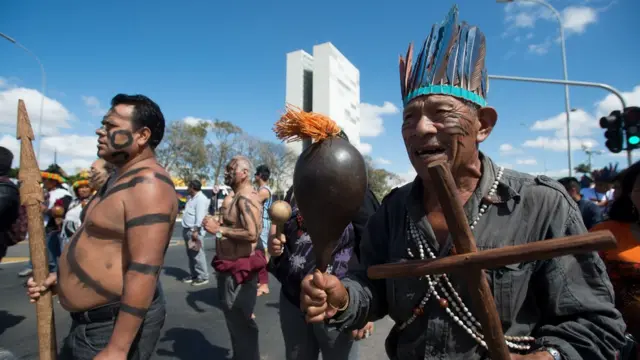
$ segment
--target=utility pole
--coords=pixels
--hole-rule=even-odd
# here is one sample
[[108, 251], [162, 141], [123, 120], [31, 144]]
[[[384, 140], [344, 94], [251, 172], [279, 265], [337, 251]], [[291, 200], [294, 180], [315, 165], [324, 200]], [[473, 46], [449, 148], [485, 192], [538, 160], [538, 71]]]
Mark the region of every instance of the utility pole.
[[57, 164], [57, 150], [58, 149], [54, 150], [54, 164], [58, 165]]
[[587, 156], [588, 158], [588, 162], [587, 162], [590, 172], [592, 169], [592, 156], [595, 155], [601, 155], [603, 151], [599, 150], [592, 150], [583, 144], [582, 147], [582, 149]]
[[[606, 84], [581, 81], [570, 81], [551, 79], [525, 77], [509, 76], [497, 75], [488, 75], [488, 79], [513, 81], [526, 82], [568, 85], [573, 86], [592, 87], [604, 89], [615, 95], [620, 101], [623, 110], [627, 107], [626, 102], [620, 91]], [[627, 157], [628, 165], [631, 166], [632, 162], [632, 150], [627, 148]]]

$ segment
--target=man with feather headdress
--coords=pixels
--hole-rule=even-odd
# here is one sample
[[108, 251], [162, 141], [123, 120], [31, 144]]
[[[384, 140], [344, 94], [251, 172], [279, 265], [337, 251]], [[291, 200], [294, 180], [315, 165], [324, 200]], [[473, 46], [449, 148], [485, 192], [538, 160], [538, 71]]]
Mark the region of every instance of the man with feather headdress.
[[[577, 206], [559, 183], [545, 176], [533, 176], [503, 168], [479, 151], [479, 144], [488, 138], [498, 118], [496, 110], [487, 106], [488, 79], [485, 64], [485, 38], [479, 28], [458, 22], [458, 8], [454, 6], [443, 23], [435, 25], [413, 64], [413, 45], [400, 61], [401, 92], [404, 106], [402, 132], [408, 155], [418, 175], [413, 182], [395, 190], [385, 198], [379, 210], [370, 218], [360, 248], [362, 271], [352, 271], [341, 281], [331, 275], [323, 275], [319, 280], [309, 276], [302, 281], [301, 306], [310, 322], [328, 321], [343, 330], [357, 329], [367, 322], [389, 315], [396, 323], [385, 343], [390, 359], [462, 359], [467, 360], [486, 359], [488, 354], [482, 328], [474, 316], [464, 273], [409, 279], [369, 280], [364, 269], [369, 266], [409, 259], [423, 259], [447, 256], [455, 252], [443, 212], [430, 179], [428, 165], [436, 161], [446, 161], [454, 178], [479, 249], [489, 249], [587, 233]], [[512, 359], [615, 359], [617, 351], [623, 346], [625, 325], [613, 302], [612, 286], [597, 252], [510, 265], [487, 272]]]

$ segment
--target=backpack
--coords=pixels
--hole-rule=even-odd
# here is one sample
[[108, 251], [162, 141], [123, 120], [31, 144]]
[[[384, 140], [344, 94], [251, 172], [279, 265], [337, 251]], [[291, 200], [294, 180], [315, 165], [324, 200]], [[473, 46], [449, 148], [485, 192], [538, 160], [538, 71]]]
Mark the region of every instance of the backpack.
[[[26, 239], [28, 231], [28, 219], [26, 209], [24, 205], [19, 205], [18, 208], [18, 213], [16, 218], [10, 226], [3, 232], [5, 233], [3, 237], [6, 246], [11, 246], [16, 244]], [[11, 182], [7, 182], [1, 181], [0, 186], [8, 186], [14, 188], [18, 197], [18, 205], [20, 203], [19, 196], [19, 190], [17, 186]]]

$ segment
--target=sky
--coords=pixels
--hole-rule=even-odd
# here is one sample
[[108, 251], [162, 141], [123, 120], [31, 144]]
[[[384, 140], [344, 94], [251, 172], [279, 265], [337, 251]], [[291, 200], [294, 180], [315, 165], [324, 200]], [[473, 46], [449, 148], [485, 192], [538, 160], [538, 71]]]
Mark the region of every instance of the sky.
[[[331, 41], [360, 71], [361, 99], [361, 151], [372, 157], [378, 165], [409, 180], [415, 175], [407, 156], [400, 132], [402, 105], [400, 99], [398, 57], [412, 41], [419, 47], [435, 22], [441, 22], [454, 2], [442, 1], [393, 2], [384, 0], [320, 1], [182, 1], [127, 2], [120, 0], [95, 2], [57, 2], [38, 0], [30, 1], [0, 1], [0, 31], [21, 43], [40, 59], [47, 73], [39, 160], [43, 169], [52, 162], [56, 152], [58, 163], [70, 173], [89, 166], [96, 155], [94, 132], [116, 93], [145, 94], [158, 103], [169, 122], [189, 118], [230, 120], [250, 134], [261, 139], [277, 141], [271, 129], [284, 110], [286, 53], [302, 48], [311, 54], [313, 45]], [[487, 101], [499, 112], [498, 122], [490, 137], [479, 147], [500, 165], [529, 173], [565, 177], [568, 173], [564, 88], [560, 85], [491, 80]], [[637, 64], [640, 54], [635, 14], [640, 13], [640, 2], [633, 0], [550, 0], [560, 13], [565, 33], [569, 80], [605, 83], [623, 92], [628, 105], [640, 105], [640, 74]], [[459, 0], [460, 18], [480, 27], [487, 39], [487, 66], [488, 74], [563, 79], [558, 22], [546, 8], [532, 2], [498, 3], [487, 0]], [[0, 37], [0, 144], [18, 153], [19, 144], [15, 137], [17, 99], [24, 99], [36, 134], [40, 118], [42, 78], [38, 63], [29, 53]], [[582, 145], [594, 151], [592, 165], [599, 168], [615, 161], [627, 167], [626, 154], [610, 154], [604, 146], [604, 130], [599, 128], [598, 119], [621, 106], [617, 98], [602, 89], [570, 87], [572, 166], [588, 160]]]

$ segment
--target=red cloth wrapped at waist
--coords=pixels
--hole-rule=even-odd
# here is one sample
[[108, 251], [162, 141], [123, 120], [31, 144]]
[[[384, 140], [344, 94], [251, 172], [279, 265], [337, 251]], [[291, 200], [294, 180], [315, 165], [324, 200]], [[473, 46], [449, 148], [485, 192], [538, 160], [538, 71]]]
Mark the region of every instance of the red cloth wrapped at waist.
[[213, 259], [211, 264], [216, 272], [229, 272], [234, 278], [239, 285], [247, 281], [252, 275], [252, 273], [256, 272], [265, 267], [267, 261], [264, 252], [261, 250], [256, 249], [252, 255], [248, 257], [239, 258], [234, 260], [220, 260], [216, 255]]

